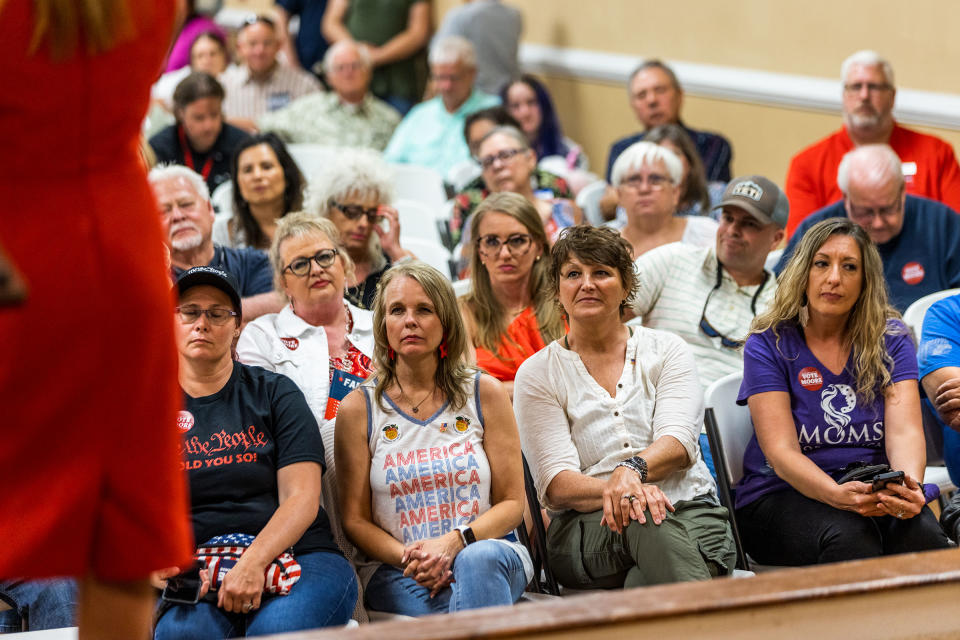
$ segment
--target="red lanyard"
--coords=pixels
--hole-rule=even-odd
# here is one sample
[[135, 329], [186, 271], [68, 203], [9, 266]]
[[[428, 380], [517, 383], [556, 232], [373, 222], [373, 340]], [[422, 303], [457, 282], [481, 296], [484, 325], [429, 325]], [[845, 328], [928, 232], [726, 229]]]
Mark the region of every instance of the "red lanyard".
[[[178, 126], [177, 129], [180, 145], [183, 152], [186, 166], [191, 169], [196, 170], [191, 152], [182, 126]], [[205, 182], [208, 178], [212, 168], [213, 158], [212, 152], [205, 162], [200, 172]]]

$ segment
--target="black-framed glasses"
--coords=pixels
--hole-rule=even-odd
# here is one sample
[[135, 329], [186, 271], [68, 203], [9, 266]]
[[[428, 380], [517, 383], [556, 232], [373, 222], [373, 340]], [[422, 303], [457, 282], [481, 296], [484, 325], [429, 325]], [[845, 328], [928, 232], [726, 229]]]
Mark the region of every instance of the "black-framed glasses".
[[502, 150], [495, 154], [488, 155], [478, 159], [478, 161], [484, 170], [490, 169], [498, 159], [505, 164], [507, 162], [517, 155], [526, 151], [525, 149], [515, 148]]
[[183, 324], [192, 324], [198, 321], [201, 316], [205, 315], [211, 324], [219, 326], [224, 324], [232, 318], [239, 316], [237, 312], [231, 309], [220, 307], [203, 308], [195, 305], [188, 305], [184, 306], [177, 306], [175, 310]]
[[319, 267], [325, 269], [331, 266], [339, 252], [337, 249], [323, 249], [310, 257], [300, 257], [295, 259], [280, 272], [282, 273], [289, 271], [294, 275], [300, 277], [308, 275], [311, 269], [311, 262], [315, 262]]
[[[718, 331], [711, 325], [706, 316], [706, 312], [711, 298], [719, 289], [722, 283], [722, 266], [718, 261], [717, 270], [717, 277], [715, 285], [708, 295], [703, 308], [699, 325], [699, 329], [706, 335], [711, 338], [720, 338], [722, 347], [733, 349], [739, 349], [743, 347], [745, 340], [737, 340], [730, 338]], [[752, 298], [750, 307], [753, 315], [756, 316], [756, 306], [757, 300], [769, 277], [769, 273], [765, 271], [763, 280], [758, 287]]]
[[361, 205], [343, 204], [331, 199], [328, 203], [330, 207], [336, 208], [350, 220], [355, 220], [365, 215], [371, 224], [378, 222], [381, 217], [379, 214], [379, 206], [368, 208], [362, 207]]
[[532, 235], [519, 233], [508, 236], [505, 240], [494, 234], [490, 234], [482, 236], [478, 239], [478, 250], [485, 255], [497, 255], [501, 251], [501, 247], [506, 245], [510, 254], [516, 257], [523, 255], [529, 250], [532, 242]]

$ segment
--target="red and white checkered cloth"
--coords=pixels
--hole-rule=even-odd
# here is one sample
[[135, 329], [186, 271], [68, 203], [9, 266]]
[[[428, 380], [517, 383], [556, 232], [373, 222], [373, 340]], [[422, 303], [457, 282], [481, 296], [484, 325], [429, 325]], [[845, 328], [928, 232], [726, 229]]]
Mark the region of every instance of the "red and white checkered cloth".
[[[197, 548], [196, 557], [208, 570], [211, 582], [210, 590], [217, 590], [226, 574], [231, 570], [256, 536], [245, 534], [227, 534], [209, 539]], [[294, 557], [291, 550], [286, 550], [269, 564], [265, 572], [264, 591], [275, 595], [286, 595], [301, 576], [301, 567]]]

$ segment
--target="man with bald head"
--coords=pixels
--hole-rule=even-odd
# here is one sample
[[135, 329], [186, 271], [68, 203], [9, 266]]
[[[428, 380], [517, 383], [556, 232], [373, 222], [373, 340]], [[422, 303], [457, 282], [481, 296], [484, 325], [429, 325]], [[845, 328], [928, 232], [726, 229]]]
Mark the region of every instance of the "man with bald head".
[[843, 156], [837, 171], [836, 181], [843, 199], [807, 217], [797, 228], [775, 270], [779, 274], [807, 229], [826, 218], [846, 216], [864, 228], [877, 247], [884, 265], [884, 274], [890, 293], [891, 303], [902, 312], [914, 301], [925, 295], [949, 288], [960, 287], [960, 215], [942, 203], [907, 193], [900, 159], [890, 146], [883, 144], [863, 145]]
[[793, 233], [799, 223], [811, 213], [840, 199], [843, 195], [836, 179], [838, 165], [843, 155], [856, 147], [867, 144], [888, 144], [901, 161], [905, 187], [908, 193], [933, 199], [944, 203], [956, 210], [960, 210], [960, 169], [952, 147], [941, 139], [905, 128], [896, 123], [892, 114], [896, 93], [892, 66], [873, 50], [855, 52], [841, 65], [843, 128], [800, 152], [792, 159], [787, 177], [786, 190], [790, 206], [790, 219], [787, 229], [788, 235]]

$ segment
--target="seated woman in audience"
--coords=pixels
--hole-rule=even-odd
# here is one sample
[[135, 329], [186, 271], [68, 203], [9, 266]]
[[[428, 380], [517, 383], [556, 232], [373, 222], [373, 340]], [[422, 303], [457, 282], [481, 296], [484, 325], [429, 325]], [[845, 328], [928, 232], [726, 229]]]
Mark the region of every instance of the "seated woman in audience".
[[[162, 601], [155, 630], [155, 639], [220, 638], [260, 635], [345, 624], [353, 611], [357, 589], [355, 573], [332, 539], [328, 517], [320, 505], [324, 450], [316, 421], [302, 393], [288, 377], [232, 361], [231, 346], [239, 333], [241, 306], [235, 277], [214, 267], [195, 267], [178, 278], [179, 305], [175, 314], [175, 333], [179, 354], [179, 377], [185, 403], [177, 422], [183, 434], [183, 457], [189, 480], [194, 535], [208, 570], [196, 605]], [[156, 573], [154, 585], [161, 587], [180, 570], [173, 568]], [[219, 552], [218, 547], [244, 547], [238, 559]], [[291, 561], [300, 566], [300, 576], [297, 580]]]
[[229, 56], [225, 39], [221, 32], [208, 30], [199, 33], [192, 42], [189, 49], [189, 65], [180, 68], [163, 74], [151, 88], [151, 98], [159, 102], [169, 111], [173, 111], [173, 93], [177, 85], [193, 71], [202, 71], [216, 77], [224, 71], [229, 63]]
[[532, 147], [538, 158], [544, 158], [550, 156], [559, 156], [565, 158], [568, 169], [587, 169], [588, 164], [586, 156], [578, 145], [563, 135], [552, 100], [543, 84], [533, 76], [525, 74], [507, 85], [501, 92], [500, 97], [507, 110], [521, 125], [521, 129], [527, 136]]
[[[563, 228], [579, 223], [583, 213], [572, 199], [554, 197], [551, 192], [544, 190], [535, 190], [532, 177], [536, 168], [537, 158], [523, 133], [512, 127], [498, 127], [485, 134], [478, 146], [478, 159], [482, 168], [482, 175], [487, 191], [491, 193], [512, 192], [521, 195], [534, 205], [541, 219], [548, 237], [552, 243]], [[458, 200], [454, 202], [454, 217], [462, 220], [466, 218]], [[462, 237], [461, 241], [466, 245], [471, 241], [469, 237]]]
[[[477, 111], [466, 117], [463, 135], [474, 158], [479, 158], [479, 145], [481, 140], [494, 129], [501, 126], [508, 126], [520, 131], [521, 126], [501, 105]], [[460, 241], [462, 232], [476, 206], [491, 194], [478, 167], [479, 175], [465, 186], [455, 197], [450, 224], [451, 237], [456, 244]], [[538, 193], [550, 194], [548, 197], [572, 200], [574, 195], [565, 179], [536, 167], [530, 177], [533, 190]]]
[[551, 251], [552, 290], [569, 321], [569, 333], [526, 360], [516, 373], [514, 403], [523, 446], [540, 500], [553, 517], [547, 533], [547, 556], [560, 583], [572, 588], [626, 588], [677, 581], [702, 580], [733, 571], [736, 553], [725, 509], [719, 505], [713, 481], [697, 447], [703, 415], [703, 401], [691, 350], [681, 338], [667, 332], [623, 325], [622, 313], [631, 303], [637, 284], [629, 244], [610, 229], [581, 225], [566, 230]]
[[240, 144], [235, 151], [231, 165], [232, 190], [234, 215], [230, 217], [216, 219], [212, 237], [218, 244], [235, 248], [251, 247], [265, 250], [270, 246], [274, 231], [280, 219], [288, 213], [301, 209], [303, 199], [304, 177], [281, 139], [273, 133], [256, 134]]
[[520, 195], [506, 192], [494, 194], [481, 203], [471, 219], [471, 236], [476, 239], [469, 247], [472, 284], [470, 292], [459, 300], [469, 340], [468, 356], [483, 370], [503, 382], [512, 396], [514, 375], [521, 363], [548, 343], [562, 336], [566, 329], [548, 285], [549, 274], [548, 243], [540, 218], [532, 204]]
[[680, 202], [675, 215], [697, 215], [710, 216], [717, 220], [720, 212], [712, 210], [713, 206], [721, 200], [726, 184], [722, 182], [707, 182], [704, 168], [698, 151], [690, 137], [678, 124], [668, 124], [655, 127], [646, 133], [644, 140], [664, 147], [674, 152], [683, 164], [683, 176], [680, 183]]
[[339, 231], [342, 244], [354, 264], [354, 273], [347, 280], [346, 299], [361, 309], [371, 308], [377, 285], [384, 272], [394, 263], [404, 258], [413, 257], [412, 253], [403, 249], [400, 242], [399, 212], [388, 204], [393, 198], [392, 173], [378, 152], [365, 149], [345, 149], [337, 154], [336, 161], [314, 177], [308, 190], [306, 210], [331, 220]]
[[451, 284], [438, 270], [416, 261], [393, 266], [382, 279], [374, 307], [376, 377], [368, 380], [341, 404], [336, 433], [336, 462], [340, 475], [340, 505], [345, 530], [353, 543], [375, 562], [361, 570], [368, 608], [408, 615], [420, 615], [515, 603], [533, 574], [527, 549], [517, 543], [512, 530], [521, 523], [524, 493], [520, 443], [508, 396], [498, 381], [465, 365], [467, 339]]
[[[744, 378], [737, 402], [749, 406], [755, 431], [743, 457], [744, 476], [736, 488], [736, 507], [745, 549], [758, 563], [782, 565], [804, 565], [947, 547], [949, 543], [926, 503], [924, 491], [925, 447], [917, 379], [917, 359], [910, 333], [888, 302], [881, 258], [863, 228], [843, 217], [819, 222], [807, 232], [781, 276], [771, 308], [755, 320], [744, 349]], [[851, 463], [888, 464], [893, 470], [905, 472], [904, 482], [875, 489], [870, 482], [837, 482]]]
[[703, 247], [714, 246], [718, 223], [708, 217], [675, 215], [680, 202], [683, 165], [676, 153], [662, 146], [644, 140], [630, 146], [618, 157], [612, 169], [611, 178], [617, 190], [620, 204], [626, 212], [625, 222], [612, 224], [632, 246], [634, 258], [658, 246], [679, 241]]

